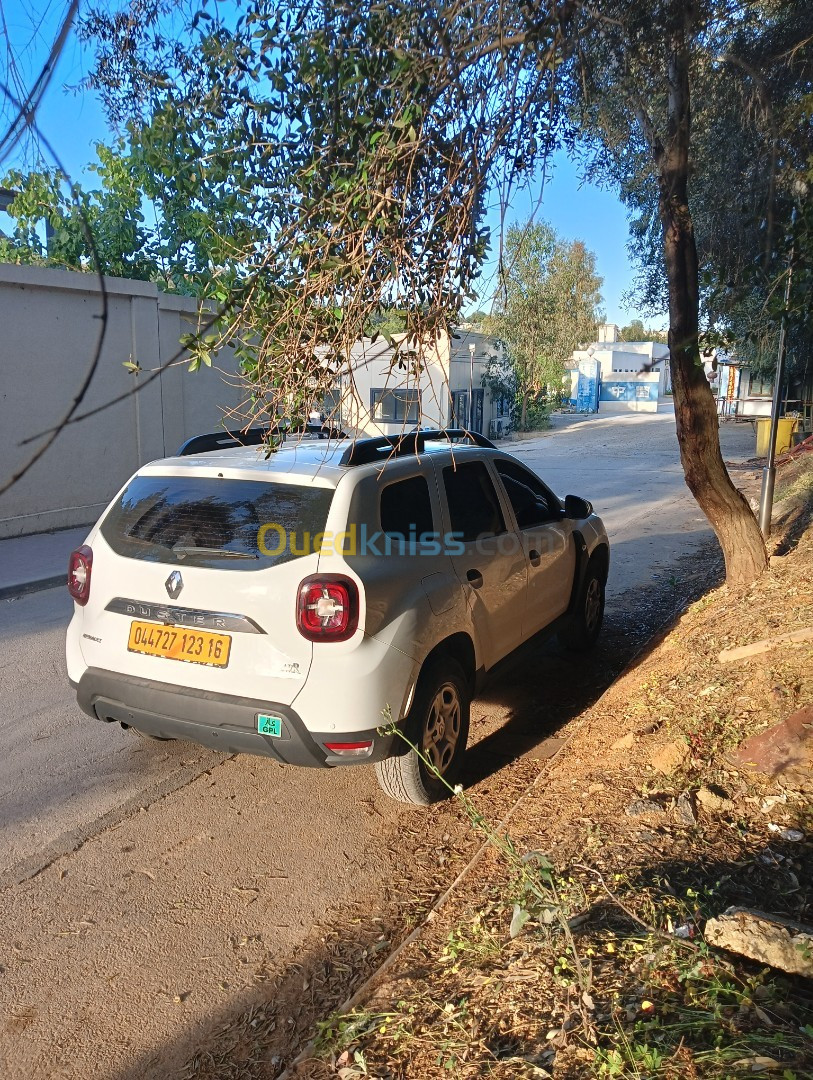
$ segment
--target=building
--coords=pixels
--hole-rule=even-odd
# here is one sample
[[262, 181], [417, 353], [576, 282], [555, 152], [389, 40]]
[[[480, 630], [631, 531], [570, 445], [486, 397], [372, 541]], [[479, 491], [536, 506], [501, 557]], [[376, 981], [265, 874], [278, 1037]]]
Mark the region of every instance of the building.
[[321, 410], [333, 425], [353, 434], [369, 436], [398, 434], [418, 427], [429, 428], [461, 427], [495, 437], [508, 434], [510, 427], [510, 403], [494, 392], [484, 379], [492, 361], [500, 357], [500, 347], [493, 339], [477, 331], [460, 329], [451, 337], [445, 335], [420, 347], [401, 334], [391, 346], [383, 337], [373, 340], [365, 338], [352, 348], [350, 370], [339, 377], [336, 388], [322, 399]]
[[[705, 365], [711, 388], [716, 398], [718, 414], [723, 417], [743, 419], [771, 416], [774, 385], [773, 374], [759, 375], [751, 371], [750, 366], [732, 354], [721, 352]], [[813, 430], [813, 371], [806, 365], [802, 372], [793, 372], [788, 379], [782, 398], [780, 415], [797, 416], [800, 420], [800, 430], [809, 433]]]
[[617, 324], [601, 324], [598, 329], [598, 340], [584, 349], [574, 351], [571, 363], [567, 365], [571, 375], [571, 406], [577, 408], [578, 372], [591, 362], [598, 363], [599, 387], [599, 409], [606, 412], [657, 411], [658, 400], [670, 392], [668, 346], [655, 342], [623, 342], [618, 339], [619, 329]]

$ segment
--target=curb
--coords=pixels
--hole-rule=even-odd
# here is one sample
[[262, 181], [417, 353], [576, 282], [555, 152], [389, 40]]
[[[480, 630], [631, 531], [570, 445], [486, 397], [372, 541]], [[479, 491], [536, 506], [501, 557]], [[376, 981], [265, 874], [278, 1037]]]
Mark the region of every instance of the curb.
[[65, 572], [51, 577], [4, 586], [0, 586], [0, 600], [16, 599], [25, 595], [51, 589], [66, 585], [67, 576]]

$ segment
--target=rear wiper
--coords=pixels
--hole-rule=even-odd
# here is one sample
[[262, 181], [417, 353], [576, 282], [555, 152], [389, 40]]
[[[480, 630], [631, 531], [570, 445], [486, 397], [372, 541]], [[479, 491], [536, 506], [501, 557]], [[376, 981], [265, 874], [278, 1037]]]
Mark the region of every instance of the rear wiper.
[[192, 554], [213, 555], [227, 558], [246, 559], [258, 559], [260, 555], [246, 552], [195, 546], [182, 546], [169, 549], [175, 554], [181, 557]]

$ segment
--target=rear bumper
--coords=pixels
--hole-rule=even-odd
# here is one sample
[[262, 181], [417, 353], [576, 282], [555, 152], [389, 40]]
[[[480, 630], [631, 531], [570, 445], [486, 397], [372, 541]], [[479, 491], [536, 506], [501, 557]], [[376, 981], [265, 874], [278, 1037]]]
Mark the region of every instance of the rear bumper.
[[[286, 764], [314, 767], [330, 767], [352, 764], [365, 764], [389, 756], [392, 736], [380, 735], [375, 731], [310, 733], [296, 712], [287, 705], [185, 688], [88, 667], [75, 686], [79, 706], [90, 716], [109, 723], [116, 722], [162, 738], [192, 741], [223, 753], [243, 753], [269, 757]], [[325, 742], [372, 741], [371, 751], [364, 756], [347, 757], [326, 750]], [[279, 717], [281, 731], [279, 737], [258, 734], [257, 714], [266, 714]]]

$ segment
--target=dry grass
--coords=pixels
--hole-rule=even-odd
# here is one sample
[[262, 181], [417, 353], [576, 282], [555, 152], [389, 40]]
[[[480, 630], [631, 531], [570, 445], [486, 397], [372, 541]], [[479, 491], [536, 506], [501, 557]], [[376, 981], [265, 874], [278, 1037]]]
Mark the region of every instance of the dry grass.
[[[783, 719], [799, 705], [813, 701], [813, 647], [791, 645], [735, 664], [720, 665], [720, 650], [813, 624], [813, 531], [809, 530], [812, 462], [794, 464], [784, 475], [786, 532], [775, 539], [786, 555], [757, 584], [738, 592], [718, 587], [688, 609], [668, 636], [576, 721], [577, 729], [547, 775], [546, 782], [512, 819], [510, 842], [489, 854], [439, 917], [350, 1016], [334, 1015], [321, 1028], [315, 1057], [296, 1068], [297, 1080], [366, 1076], [417, 1080], [440, 1077], [741, 1077], [759, 1072], [792, 1080], [813, 1076], [813, 989], [809, 984], [712, 949], [701, 939], [704, 920], [736, 902], [810, 922], [811, 851], [809, 796], [800, 790], [739, 772], [726, 756], [743, 738]], [[652, 760], [669, 744], [685, 748], [685, 759], [670, 776], [654, 770]], [[766, 829], [769, 822], [801, 828], [807, 834], [801, 843], [784, 842]], [[719, 800], [705, 807], [694, 799], [701, 785]]]
[[[427, 1080], [442, 1077], [600, 1077], [727, 1078], [763, 1074], [795, 1080], [813, 1076], [813, 1003], [810, 986], [708, 949], [701, 939], [704, 919], [737, 901], [810, 921], [811, 844], [778, 841], [766, 828], [769, 821], [813, 831], [813, 819], [803, 793], [738, 773], [725, 756], [744, 737], [782, 719], [797, 705], [813, 701], [813, 649], [798, 645], [723, 667], [717, 660], [720, 650], [813, 623], [813, 532], [809, 531], [813, 467], [809, 457], [782, 469], [778, 491], [782, 528], [775, 545], [786, 554], [754, 587], [736, 593], [717, 587], [692, 605], [665, 636], [595, 702], [558, 728], [564, 745], [551, 763], [522, 757], [478, 784], [477, 800], [496, 821], [531, 783], [536, 785], [512, 818], [509, 837], [488, 851], [441, 911], [348, 1016], [334, 1012], [423, 917], [483, 840], [464, 801], [420, 812], [391, 837], [393, 874], [386, 910], [371, 912], [363, 897], [313, 929], [311, 945], [284, 973], [269, 978], [265, 1000], [209, 1035], [183, 1074], [187, 1080], [262, 1080], [276, 1078], [315, 1031], [317, 1052], [289, 1074], [297, 1080], [352, 1080], [357, 1076]], [[671, 777], [652, 769], [652, 756], [675, 742], [686, 748], [686, 759]], [[705, 566], [698, 556], [681, 571], [696, 596], [719, 569], [715, 556]], [[692, 799], [699, 786], [711, 786], [722, 802], [706, 810]], [[620, 665], [594, 675], [606, 685]], [[681, 601], [676, 589], [665, 610]]]

